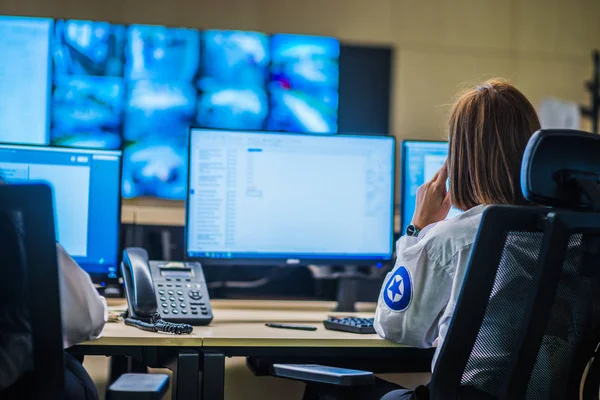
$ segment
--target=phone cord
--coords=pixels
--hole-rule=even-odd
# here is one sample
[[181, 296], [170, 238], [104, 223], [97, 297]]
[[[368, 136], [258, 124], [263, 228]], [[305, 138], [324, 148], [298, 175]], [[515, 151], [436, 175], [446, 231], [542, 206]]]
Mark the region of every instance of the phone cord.
[[130, 318], [125, 318], [124, 322], [126, 325], [133, 326], [146, 331], [155, 332], [162, 332], [171, 333], [179, 335], [184, 334], [189, 334], [193, 331], [193, 327], [191, 325], [182, 323], [173, 323], [165, 321], [162, 319], [159, 313], [154, 313], [150, 319], [150, 322], [146, 322], [141, 320]]

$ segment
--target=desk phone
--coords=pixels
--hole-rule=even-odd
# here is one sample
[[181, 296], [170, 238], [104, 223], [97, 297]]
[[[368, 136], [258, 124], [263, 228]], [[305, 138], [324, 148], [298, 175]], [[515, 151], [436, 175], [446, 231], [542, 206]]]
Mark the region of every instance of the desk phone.
[[158, 313], [161, 319], [169, 323], [196, 325], [207, 325], [213, 320], [213, 315], [206, 283], [201, 264], [196, 262], [149, 261], [147, 252], [141, 248], [126, 248], [123, 255], [122, 270], [129, 311], [129, 318], [147, 321]]

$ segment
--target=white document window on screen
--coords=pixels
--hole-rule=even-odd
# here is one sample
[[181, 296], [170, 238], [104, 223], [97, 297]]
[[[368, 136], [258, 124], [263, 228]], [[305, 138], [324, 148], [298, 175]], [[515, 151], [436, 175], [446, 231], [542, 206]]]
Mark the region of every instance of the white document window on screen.
[[553, 98], [546, 98], [541, 101], [539, 113], [541, 126], [544, 129], [580, 129], [581, 123], [581, 114], [580, 107], [577, 103]]

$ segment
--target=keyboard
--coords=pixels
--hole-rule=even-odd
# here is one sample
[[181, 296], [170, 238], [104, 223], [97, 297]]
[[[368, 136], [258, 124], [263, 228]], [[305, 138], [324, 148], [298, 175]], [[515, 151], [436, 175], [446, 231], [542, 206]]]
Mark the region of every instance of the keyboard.
[[367, 318], [345, 317], [329, 317], [327, 320], [323, 321], [325, 329], [332, 330], [348, 332], [360, 334], [370, 334], [375, 333], [374, 325], [374, 318]]

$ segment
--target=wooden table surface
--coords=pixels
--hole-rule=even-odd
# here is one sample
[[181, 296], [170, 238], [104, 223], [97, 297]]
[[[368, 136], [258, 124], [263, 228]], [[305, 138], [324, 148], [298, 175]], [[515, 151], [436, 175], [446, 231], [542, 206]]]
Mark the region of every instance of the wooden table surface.
[[[363, 317], [373, 317], [375, 304], [359, 304], [356, 308], [362, 311], [355, 314], [331, 312], [336, 304], [331, 302], [226, 300], [212, 300], [214, 319], [209, 326], [195, 326], [192, 334], [178, 336], [169, 334], [148, 332], [125, 325], [122, 321], [114, 323], [107, 323], [101, 338], [82, 344], [98, 346], [168, 346], [191, 347], [241, 347], [245, 346], [256, 347], [398, 347], [399, 345], [381, 339], [375, 334], [363, 335], [326, 330], [321, 322], [331, 315], [353, 315]], [[295, 323], [317, 327], [317, 331], [306, 331], [270, 328], [265, 326], [265, 322], [284, 323]], [[113, 310], [124, 308], [124, 302], [110, 301], [110, 305]]]

